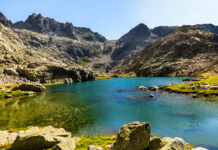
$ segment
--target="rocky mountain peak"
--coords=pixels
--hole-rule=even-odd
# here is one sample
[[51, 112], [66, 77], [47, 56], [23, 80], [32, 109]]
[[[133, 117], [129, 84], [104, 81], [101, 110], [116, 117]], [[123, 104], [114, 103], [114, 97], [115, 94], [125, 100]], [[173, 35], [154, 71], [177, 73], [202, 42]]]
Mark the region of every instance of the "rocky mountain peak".
[[25, 22], [23, 22], [21, 21], [16, 23], [12, 26], [15, 28], [21, 29], [25, 29], [29, 30], [43, 34], [60, 36], [61, 37], [66, 37], [77, 40], [84, 40], [92, 42], [92, 41], [105, 42], [106, 40], [106, 38], [99, 34], [95, 32], [94, 32], [87, 28], [77, 27], [73, 26], [73, 24], [68, 22], [64, 23], [59, 22], [54, 19], [46, 17], [45, 18], [42, 14], [38, 14], [34, 13], [33, 14], [29, 16]]
[[173, 32], [180, 27], [176, 26], [158, 26], [160, 27], [155, 27], [155, 28], [151, 30], [151, 32], [157, 35], [157, 36], [162, 38], [163, 37], [164, 37]]
[[127, 33], [130, 34], [137, 36], [145, 36], [143, 37], [148, 36], [150, 36], [151, 33], [150, 30], [145, 24], [141, 23], [140, 24], [136, 26], [136, 27], [129, 31], [131, 32]]
[[12, 22], [5, 17], [3, 13], [0, 12], [0, 23], [1, 23], [6, 26], [11, 26], [12, 24]]

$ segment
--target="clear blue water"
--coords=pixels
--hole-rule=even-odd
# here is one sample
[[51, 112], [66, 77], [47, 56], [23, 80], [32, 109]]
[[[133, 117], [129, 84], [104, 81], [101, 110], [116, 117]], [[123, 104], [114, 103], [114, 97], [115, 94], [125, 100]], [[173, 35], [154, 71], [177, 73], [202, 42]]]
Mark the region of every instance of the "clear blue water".
[[[46, 125], [52, 125], [58, 127], [63, 127], [67, 130], [75, 134], [101, 135], [108, 134], [115, 134], [122, 125], [133, 121], [150, 122], [152, 127], [152, 133], [156, 135], [174, 137], [180, 137], [184, 139], [188, 142], [197, 146], [203, 146], [212, 150], [214, 149], [218, 149], [218, 103], [210, 102], [200, 99], [194, 99], [189, 96], [164, 92], [138, 91], [137, 87], [141, 85], [149, 86], [158, 85], [166, 85], [172, 83], [181, 83], [183, 78], [178, 77], [172, 78], [162, 78], [127, 78], [103, 80], [85, 82], [66, 85], [53, 86], [48, 88], [48, 92], [36, 96], [21, 98], [14, 100], [0, 101], [0, 129], [18, 128], [22, 128], [33, 125], [45, 126]], [[155, 95], [155, 99], [147, 98], [151, 93]]]

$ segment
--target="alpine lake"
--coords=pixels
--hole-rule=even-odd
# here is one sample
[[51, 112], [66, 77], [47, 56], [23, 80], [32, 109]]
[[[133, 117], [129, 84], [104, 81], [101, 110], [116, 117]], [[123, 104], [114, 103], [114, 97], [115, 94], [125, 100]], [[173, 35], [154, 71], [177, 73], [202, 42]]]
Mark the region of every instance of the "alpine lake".
[[[181, 83], [185, 77], [148, 77], [146, 78], [121, 78], [104, 80], [90, 81], [85, 82], [62, 85], [47, 87], [47, 92], [42, 93], [34, 96], [0, 101], [0, 130], [17, 129], [21, 129], [30, 126], [46, 126], [51, 125], [55, 127], [62, 127], [74, 134], [95, 136], [96, 135], [101, 135], [116, 134], [121, 126], [127, 123], [135, 121], [147, 122], [151, 123], [152, 134], [161, 136], [180, 137], [186, 141], [196, 146], [201, 146], [212, 150], [218, 149], [218, 98], [193, 98], [187, 95], [164, 92], [140, 91], [136, 88], [141, 85], [146, 86], [154, 86], [167, 85], [171, 83]], [[149, 98], [149, 94], [154, 94], [154, 98]]]

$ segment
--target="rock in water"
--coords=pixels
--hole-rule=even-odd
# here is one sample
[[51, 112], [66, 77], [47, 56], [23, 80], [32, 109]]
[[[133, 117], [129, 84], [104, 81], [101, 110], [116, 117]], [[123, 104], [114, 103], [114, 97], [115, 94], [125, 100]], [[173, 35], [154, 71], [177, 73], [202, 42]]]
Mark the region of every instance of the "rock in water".
[[144, 86], [140, 86], [139, 85], [138, 90], [148, 90], [148, 88]]
[[115, 143], [113, 144], [112, 149], [115, 150], [142, 150], [146, 149], [149, 145], [150, 135], [150, 124], [145, 122], [146, 123], [135, 122], [131, 122], [133, 123], [130, 123], [121, 127], [121, 128], [119, 131], [117, 139]]
[[[71, 139], [71, 133], [66, 132], [63, 128], [54, 128], [50, 126], [47, 127], [43, 128], [41, 128], [35, 127], [31, 128], [23, 133], [18, 135], [15, 141], [12, 146], [13, 149], [18, 150], [31, 150], [46, 149], [54, 147], [54, 146], [63, 142], [64, 143], [58, 146], [63, 146], [66, 141], [70, 141]], [[72, 147], [73, 150], [75, 146], [71, 140], [70, 144], [70, 145], [74, 145]]]
[[13, 90], [19, 90], [26, 91], [41, 92], [46, 90], [46, 88], [40, 84], [22, 84], [19, 86], [14, 88]]
[[154, 98], [154, 95], [152, 94], [149, 95], [150, 98]]

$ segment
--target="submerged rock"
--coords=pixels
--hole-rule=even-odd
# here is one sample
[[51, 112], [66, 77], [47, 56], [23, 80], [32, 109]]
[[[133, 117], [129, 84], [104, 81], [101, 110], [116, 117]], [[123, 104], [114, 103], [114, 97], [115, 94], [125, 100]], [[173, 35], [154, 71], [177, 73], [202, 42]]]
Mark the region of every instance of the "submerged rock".
[[127, 124], [121, 127], [121, 128], [119, 131], [117, 139], [115, 143], [113, 144], [112, 149], [115, 150], [142, 150], [146, 149], [149, 145], [150, 137], [150, 124], [145, 122], [145, 123], [136, 122], [132, 122], [132, 123]]
[[154, 95], [152, 94], [149, 95], [150, 98], [154, 98]]

